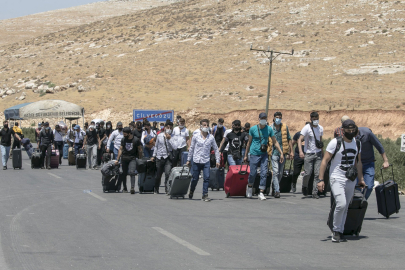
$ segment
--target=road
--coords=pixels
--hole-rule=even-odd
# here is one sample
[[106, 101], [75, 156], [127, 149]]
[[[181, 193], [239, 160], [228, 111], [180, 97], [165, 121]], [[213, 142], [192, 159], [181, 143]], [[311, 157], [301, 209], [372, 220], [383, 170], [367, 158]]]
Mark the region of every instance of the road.
[[[0, 242], [0, 269], [4, 270], [127, 269], [339, 269], [347, 268], [366, 269], [404, 269], [403, 256], [405, 245], [405, 222], [402, 211], [387, 220], [377, 213], [375, 197], [372, 193], [360, 238], [351, 237], [348, 242], [336, 244], [331, 242], [329, 229], [326, 224], [329, 208], [329, 197], [320, 199], [304, 198], [298, 193], [283, 194], [280, 199], [269, 198], [265, 201], [242, 198], [226, 198], [223, 191], [210, 191], [211, 202], [201, 202], [201, 182], [197, 187], [194, 200], [170, 199], [165, 195], [112, 193], [102, 193], [100, 171], [80, 170], [67, 166], [67, 159], [59, 169], [47, 170], [31, 170], [30, 161], [24, 152], [22, 170], [9, 169], [1, 172], [0, 207]], [[8, 164], [10, 169], [11, 159]]]

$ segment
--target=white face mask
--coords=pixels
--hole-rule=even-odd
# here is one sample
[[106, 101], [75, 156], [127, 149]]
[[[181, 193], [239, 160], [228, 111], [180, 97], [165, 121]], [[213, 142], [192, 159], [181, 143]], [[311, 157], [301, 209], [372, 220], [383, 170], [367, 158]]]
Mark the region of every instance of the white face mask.
[[166, 128], [165, 133], [170, 135], [171, 133], [172, 135], [172, 130], [171, 129], [167, 129]]
[[224, 126], [220, 124], [219, 125], [218, 123], [218, 127], [221, 128]]
[[92, 129], [95, 129], [95, 126], [92, 125], [88, 128]]
[[260, 121], [260, 125], [267, 125], [267, 120], [265, 119], [261, 119]]
[[202, 132], [206, 132], [206, 134], [209, 130], [209, 128], [207, 127], [202, 127], [201, 130]]
[[107, 125], [107, 128], [111, 128], [111, 126], [109, 125]]
[[312, 124], [315, 126], [318, 126], [319, 124], [319, 120], [315, 120], [313, 122], [312, 120]]
[[179, 125], [180, 130], [181, 129], [184, 128], [184, 125]]

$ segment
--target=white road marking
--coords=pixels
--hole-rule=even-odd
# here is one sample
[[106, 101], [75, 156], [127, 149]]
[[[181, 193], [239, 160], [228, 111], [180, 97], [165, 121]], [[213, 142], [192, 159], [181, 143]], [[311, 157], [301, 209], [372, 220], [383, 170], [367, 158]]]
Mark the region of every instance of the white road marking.
[[182, 239], [159, 227], [151, 227], [156, 230], [162, 234], [166, 236], [180, 244], [188, 248], [193, 251], [199, 255], [205, 256], [209, 256], [210, 254], [199, 248]]
[[[5, 261], [5, 258], [3, 250], [0, 244], [0, 269], [8, 270], [9, 268], [8, 269], [7, 265]], [[0, 243], [1, 241], [1, 233], [0, 235]]]
[[31, 164], [26, 162], [23, 163], [27, 165], [27, 166], [31, 166]]
[[108, 201], [106, 199], [96, 194], [91, 192], [87, 192], [88, 194], [102, 201]]
[[60, 179], [61, 177], [58, 176], [54, 174], [50, 173], [47, 173], [50, 175], [56, 178]]

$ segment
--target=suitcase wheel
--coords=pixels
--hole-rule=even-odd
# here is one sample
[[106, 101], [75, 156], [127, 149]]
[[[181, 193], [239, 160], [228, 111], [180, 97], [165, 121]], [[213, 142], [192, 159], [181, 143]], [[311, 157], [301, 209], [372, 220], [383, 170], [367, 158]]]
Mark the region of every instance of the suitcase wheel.
[[221, 188], [217, 188], [217, 191], [221, 190], [219, 189]]
[[212, 192], [214, 189], [215, 188], [211, 188]]
[[227, 193], [226, 196], [226, 198], [229, 198], [230, 197], [230, 193]]
[[186, 199], [184, 198], [186, 197], [182, 196], [183, 199]]

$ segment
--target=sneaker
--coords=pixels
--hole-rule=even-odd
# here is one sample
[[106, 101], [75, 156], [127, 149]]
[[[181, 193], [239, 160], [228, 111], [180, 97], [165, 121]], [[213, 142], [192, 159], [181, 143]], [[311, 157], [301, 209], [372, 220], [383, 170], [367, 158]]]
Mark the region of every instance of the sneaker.
[[45, 167], [41, 167], [41, 169], [45, 169]]
[[135, 191], [133, 187], [132, 187], [130, 191], [131, 194], [135, 194]]
[[165, 193], [168, 194], [168, 190], [166, 185], [165, 188]]
[[280, 198], [280, 192], [275, 192], [274, 198], [275, 197], [276, 198]]
[[154, 194], [159, 194], [159, 189], [157, 188], [154, 189]]
[[312, 196], [312, 198], [317, 199], [319, 199], [319, 197], [318, 193], [313, 193]]
[[308, 196], [308, 192], [307, 187], [302, 187], [302, 193], [304, 196]]
[[248, 198], [252, 198], [252, 187], [248, 185], [246, 189], [246, 197]]
[[273, 196], [275, 196], [275, 191], [276, 190], [272, 189], [271, 196], [275, 197]]
[[340, 241], [340, 234], [339, 232], [335, 232], [335, 230], [332, 234], [332, 242], [334, 242], [339, 243]]
[[51, 167], [47, 167], [47, 170], [51, 170]]
[[190, 191], [189, 194], [189, 199], [192, 199], [193, 197], [193, 192]]
[[296, 184], [292, 183], [291, 185], [291, 189], [292, 193], [295, 193], [296, 191]]
[[343, 233], [339, 233], [340, 235], [340, 242], [347, 242], [347, 240], [344, 235]]
[[258, 196], [258, 199], [261, 200], [266, 200], [266, 198], [262, 192], [260, 192]]
[[125, 187], [122, 192], [124, 193], [128, 193], [128, 191]]
[[5, 166], [3, 166], [3, 170], [7, 170], [7, 167]]
[[207, 195], [203, 195], [202, 197], [202, 201], [208, 202], [212, 200], [211, 199], [207, 197], [209, 196]]

